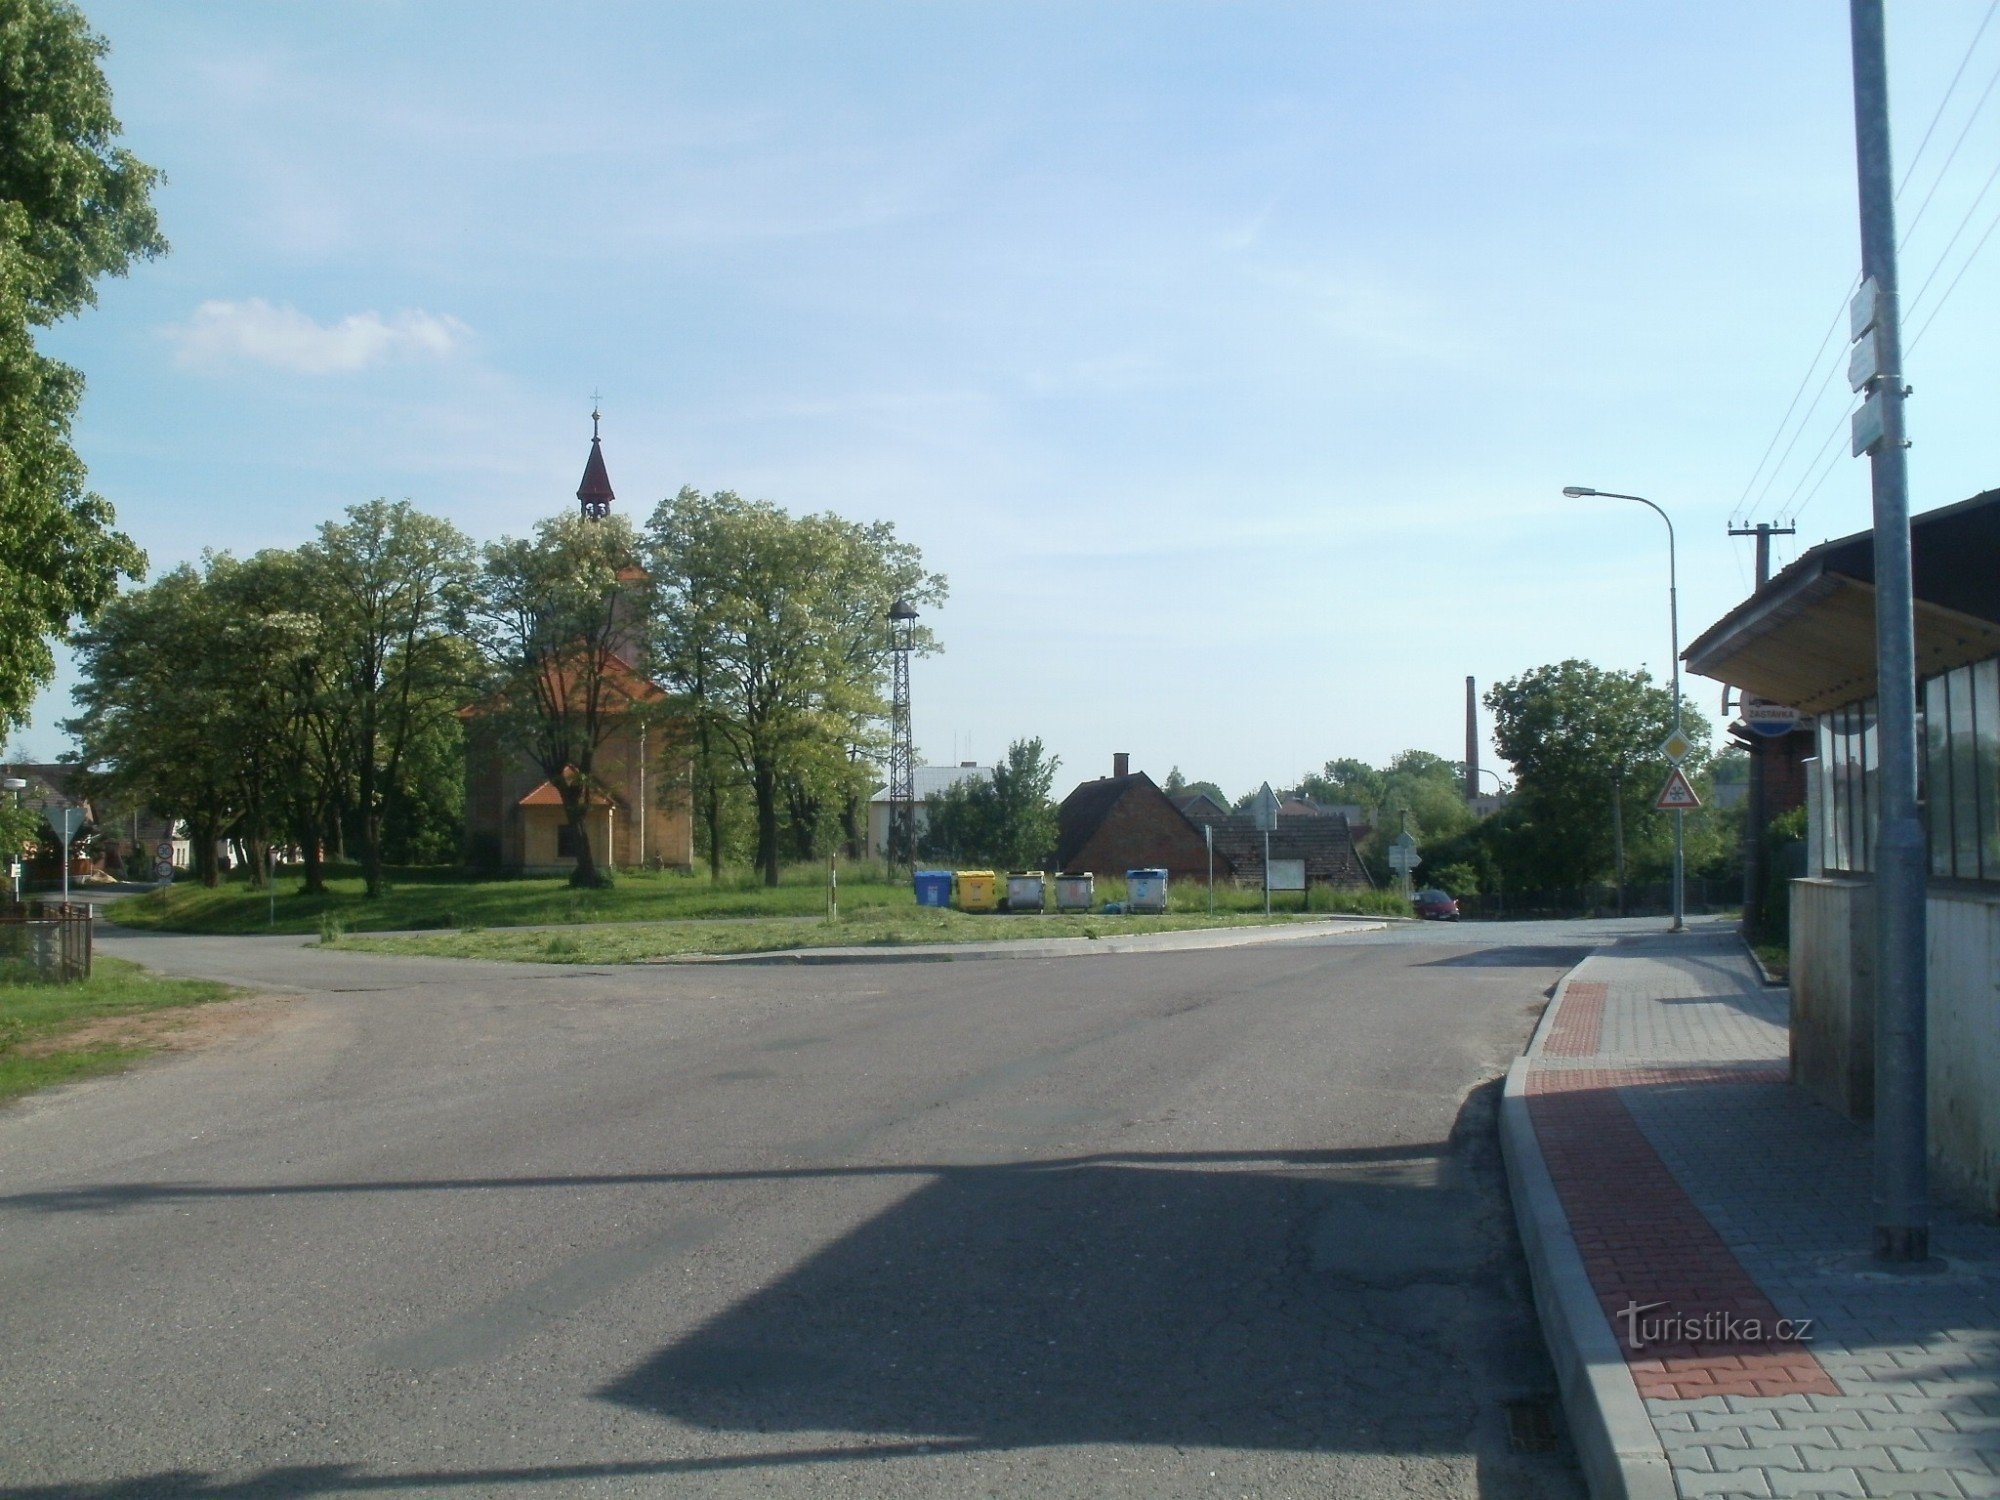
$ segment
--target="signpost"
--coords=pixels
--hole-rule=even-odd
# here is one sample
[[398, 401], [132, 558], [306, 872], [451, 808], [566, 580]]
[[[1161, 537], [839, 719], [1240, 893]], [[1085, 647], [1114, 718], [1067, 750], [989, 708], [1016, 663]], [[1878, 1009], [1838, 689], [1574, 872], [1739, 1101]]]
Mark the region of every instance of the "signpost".
[[1271, 888], [1270, 833], [1276, 827], [1278, 815], [1278, 799], [1266, 781], [1261, 786], [1254, 804], [1253, 813], [1255, 826], [1264, 832], [1264, 914], [1269, 916]]
[[1211, 918], [1214, 914], [1213, 855], [1213, 825], [1205, 822], [1202, 826], [1207, 857], [1208, 914]]
[[65, 806], [51, 811], [48, 818], [59, 839], [62, 850], [62, 890], [63, 902], [67, 905], [69, 898], [70, 848], [72, 840], [81, 829], [86, 820], [84, 808], [72, 806]]
[[1403, 896], [1407, 899], [1411, 896], [1411, 874], [1422, 862], [1418, 853], [1416, 841], [1408, 832], [1404, 832], [1388, 847], [1387, 862], [1400, 876]]
[[1681, 768], [1677, 764], [1671, 771], [1654, 804], [1657, 810], [1683, 812], [1698, 809], [1702, 804]]

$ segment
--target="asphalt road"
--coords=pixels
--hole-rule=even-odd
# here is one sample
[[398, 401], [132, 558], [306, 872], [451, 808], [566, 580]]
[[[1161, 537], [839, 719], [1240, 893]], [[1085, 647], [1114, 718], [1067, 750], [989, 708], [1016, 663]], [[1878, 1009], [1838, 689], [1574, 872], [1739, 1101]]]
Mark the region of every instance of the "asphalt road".
[[311, 951], [295, 941], [108, 936], [112, 952], [302, 997], [256, 1033], [0, 1110], [0, 1493], [37, 1496], [606, 1495], [1580, 1495], [1568, 1453], [1519, 1443], [1550, 1391], [1493, 1145], [1494, 1079], [1523, 1043], [1552, 981], [1619, 923], [1429, 927], [1214, 952], [992, 963], [598, 969], [462, 964]]

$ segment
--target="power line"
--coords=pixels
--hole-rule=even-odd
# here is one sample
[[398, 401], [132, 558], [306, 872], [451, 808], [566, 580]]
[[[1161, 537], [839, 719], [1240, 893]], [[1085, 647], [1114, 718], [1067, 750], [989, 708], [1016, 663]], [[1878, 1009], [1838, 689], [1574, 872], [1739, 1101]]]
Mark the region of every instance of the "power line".
[[1967, 119], [1919, 208], [1905, 225], [1898, 241], [1899, 251], [1904, 247], [1936, 195], [1955, 158], [1995, 88], [2000, 82], [2000, 66], [1996, 68]]
[[[1738, 516], [1748, 517], [1749, 509], [1749, 496], [1780, 438], [1783, 434], [1803, 393], [1827, 348], [1828, 343], [1846, 315], [1848, 305], [1858, 285], [1858, 276], [1849, 282], [1820, 341], [1805, 370], [1790, 402], [1773, 433], [1748, 482], [1731, 517], [1732, 525]], [[1996, 0], [1996, 5], [2000, 5], [2000, 0]], [[1796, 433], [1792, 441], [1796, 442]], [[1790, 450], [1788, 445], [1787, 456]]]
[[2000, 226], [2000, 214], [1996, 214], [1983, 233], [1941, 297], [1910, 342], [1909, 348], [1913, 349], [1936, 319], [1964, 276], [1994, 233]]
[[1854, 407], [1850, 406], [1837, 420], [1816, 452], [1778, 513], [1781, 520], [1794, 522], [1798, 513], [1817, 491], [1832, 466], [1830, 461], [1804, 500], [1799, 500], [1796, 509], [1793, 503], [1805, 487], [1806, 481], [1833, 449], [1836, 459], [1839, 451], [1834, 448], [1835, 441], [1848, 426]]
[[[1757, 497], [1756, 504], [1761, 505], [1784, 467], [1807, 425], [1818, 411], [1836, 375], [1841, 374], [1841, 365], [1837, 358], [1829, 368], [1810, 404], [1802, 415], [1792, 437]], [[1806, 465], [1809, 474], [1816, 457]], [[1796, 485], [1792, 494], [1798, 493]]]
[[[1799, 401], [1826, 351], [1828, 343], [1837, 329], [1860, 280], [1858, 272], [1850, 281], [1790, 401], [1750, 476], [1731, 516], [1732, 525], [1739, 516], [1747, 520], [1752, 505], [1750, 495], [1798, 406]], [[1991, 0], [1987, 8], [1963, 52], [1952, 77], [1942, 95], [1923, 136], [1905, 168], [1902, 180], [1895, 189], [1898, 200], [1911, 182], [1938, 127], [1967, 70], [1977, 48], [1996, 13], [2000, 13], [2000, 0]], [[2000, 70], [1996, 70], [1980, 96], [1917, 213], [1906, 224], [1903, 237], [1905, 241], [1931, 202], [1971, 128], [2000, 78]], [[1756, 504], [1760, 504], [1769, 492], [1831, 381], [1829, 372], [1812, 404], [1800, 418], [1799, 425], [1757, 497]], [[1839, 366], [1836, 355], [1835, 370]]]
[[1911, 312], [1920, 306], [1926, 294], [1996, 180], [2000, 180], [2000, 162], [1994, 168], [1980, 188], [1916, 294], [1908, 304]]
[[1980, 40], [1996, 12], [2000, 10], [2000, 0], [1993, 0], [1968, 44], [1923, 136], [1905, 169], [1904, 175], [1896, 190], [1897, 199], [1908, 185], [1963, 75]]

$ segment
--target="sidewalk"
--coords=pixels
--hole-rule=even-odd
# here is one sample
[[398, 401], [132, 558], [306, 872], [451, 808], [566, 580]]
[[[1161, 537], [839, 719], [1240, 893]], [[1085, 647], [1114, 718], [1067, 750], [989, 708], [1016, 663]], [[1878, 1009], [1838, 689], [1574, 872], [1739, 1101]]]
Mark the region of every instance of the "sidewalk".
[[1931, 1238], [1945, 1268], [1930, 1275], [1882, 1274], [1865, 1258], [1871, 1223], [1869, 1133], [1808, 1101], [1788, 1084], [1787, 991], [1764, 986], [1731, 929], [1711, 923], [1686, 936], [1632, 940], [1588, 959], [1562, 981], [1526, 1055], [1509, 1071], [1501, 1121], [1511, 1189], [1576, 1447], [1596, 1496], [2000, 1496], [2000, 1229], [1938, 1209]]

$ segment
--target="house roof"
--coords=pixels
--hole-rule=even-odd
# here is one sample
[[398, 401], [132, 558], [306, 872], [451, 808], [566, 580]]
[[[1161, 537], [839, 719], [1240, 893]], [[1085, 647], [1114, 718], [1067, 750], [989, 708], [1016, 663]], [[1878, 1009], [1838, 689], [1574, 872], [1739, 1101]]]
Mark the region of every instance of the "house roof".
[[[662, 702], [672, 695], [635, 668], [618, 653], [606, 651], [602, 673], [610, 700], [605, 711], [614, 713], [622, 711], [623, 704]], [[493, 694], [457, 711], [462, 719], [475, 716], [503, 695]], [[560, 695], [566, 700], [580, 673], [564, 664]]]
[[1122, 776], [1109, 776], [1081, 783], [1065, 798], [1058, 810], [1059, 836], [1056, 858], [1058, 868], [1067, 870], [1125, 794], [1139, 784], [1154, 785], [1147, 773], [1137, 772]]
[[[1270, 858], [1304, 860], [1308, 881], [1361, 886], [1370, 883], [1354, 847], [1352, 835], [1344, 816], [1328, 813], [1317, 816], [1285, 818], [1269, 833]], [[1240, 878], [1262, 882], [1266, 841], [1253, 816], [1245, 814], [1212, 821], [1214, 845], [1218, 853], [1226, 856]]]
[[[1682, 653], [1689, 670], [1805, 712], [1822, 712], [1872, 695], [1876, 692], [1874, 535], [1871, 529], [1813, 547], [1703, 633]], [[1918, 678], [1928, 677], [2000, 653], [2000, 592], [1992, 583], [2000, 555], [2000, 489], [1912, 518], [1910, 536]]]
[[1193, 821], [1200, 821], [1205, 818], [1226, 816], [1229, 810], [1219, 803], [1207, 792], [1194, 792], [1168, 796], [1176, 808]]
[[[519, 799], [518, 806], [525, 807], [563, 806], [561, 791], [552, 779], [543, 782]], [[624, 807], [624, 802], [614, 794], [595, 785], [586, 789], [585, 806], [590, 807]], [[576, 774], [575, 767], [569, 767], [566, 774], [573, 778]]]
[[[939, 793], [960, 782], [970, 779], [991, 781], [994, 770], [992, 766], [975, 765], [945, 766], [921, 765], [913, 768], [913, 788], [916, 800], [921, 803], [930, 796]], [[888, 786], [879, 786], [871, 799], [873, 803], [888, 803], [890, 799]]]

